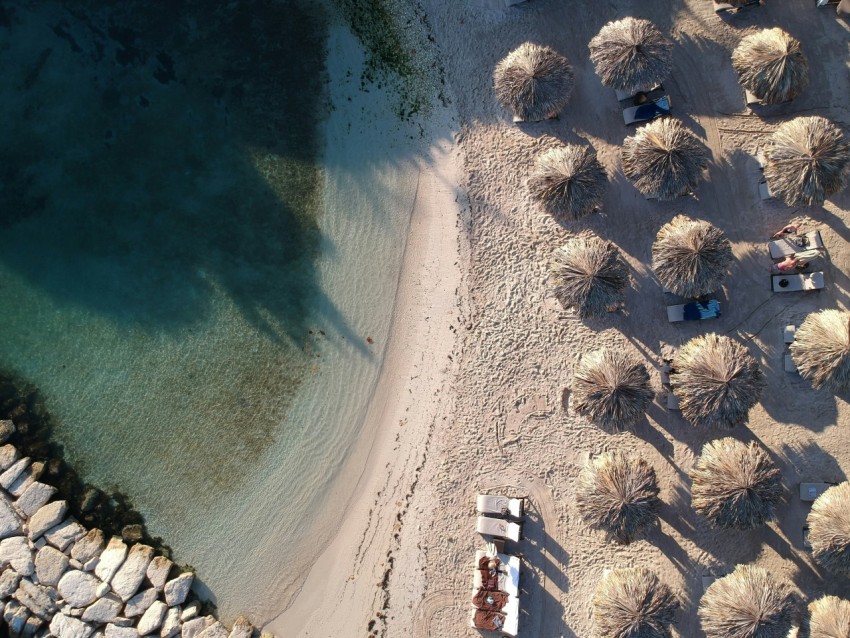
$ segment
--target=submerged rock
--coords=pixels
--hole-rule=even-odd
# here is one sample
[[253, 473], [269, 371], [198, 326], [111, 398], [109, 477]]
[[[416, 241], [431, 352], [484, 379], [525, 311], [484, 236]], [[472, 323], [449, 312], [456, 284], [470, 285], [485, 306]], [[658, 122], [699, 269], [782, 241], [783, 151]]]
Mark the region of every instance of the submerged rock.
[[134, 543], [140, 541], [144, 535], [144, 527], [140, 524], [130, 524], [132, 525], [127, 525], [122, 528], [121, 533], [122, 539], [127, 542]]

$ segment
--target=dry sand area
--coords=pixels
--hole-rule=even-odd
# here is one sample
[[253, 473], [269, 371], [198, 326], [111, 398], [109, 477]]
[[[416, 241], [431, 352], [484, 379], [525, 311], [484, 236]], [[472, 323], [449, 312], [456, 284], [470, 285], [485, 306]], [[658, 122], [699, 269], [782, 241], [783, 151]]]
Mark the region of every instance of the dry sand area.
[[[467, 627], [474, 551], [485, 544], [475, 532], [474, 498], [479, 491], [491, 489], [531, 498], [526, 530], [520, 636], [585, 637], [593, 635], [589, 601], [605, 569], [646, 565], [677, 590], [683, 602], [677, 626], [681, 637], [703, 636], [696, 614], [704, 575], [723, 575], [741, 563], [756, 563], [791, 581], [808, 600], [825, 592], [850, 597], [850, 581], [820, 569], [803, 548], [801, 531], [809, 508], [796, 494], [800, 481], [842, 481], [850, 464], [847, 397], [814, 390], [805, 380], [784, 371], [782, 328], [821, 308], [848, 307], [848, 191], [831, 198], [824, 206], [796, 210], [758, 197], [755, 153], [778, 124], [798, 114], [820, 114], [849, 127], [848, 32], [831, 8], [815, 9], [814, 0], [767, 0], [767, 4], [724, 19], [715, 15], [710, 0], [533, 0], [507, 9], [494, 0], [424, 0], [461, 121], [462, 187], [469, 199], [461, 214], [467, 235], [461, 239], [464, 279], [458, 375], [453, 381], [454, 402], [448, 419], [438, 421], [394, 551], [384, 636], [448, 637], [478, 634]], [[762, 400], [730, 435], [744, 441], [759, 440], [781, 468], [786, 493], [775, 523], [749, 532], [712, 530], [691, 508], [689, 472], [703, 444], [727, 432], [697, 429], [664, 407], [658, 372], [664, 353], [707, 331], [727, 335], [749, 347], [769, 380]], [[710, 166], [695, 195], [670, 202], [647, 202], [623, 175], [619, 147], [635, 130], [624, 127], [613, 91], [602, 86], [589, 60], [587, 43], [606, 22], [630, 15], [650, 19], [675, 42], [673, 74], [666, 83], [675, 115], [706, 140], [711, 152]], [[721, 297], [723, 316], [714, 321], [668, 324], [663, 291], [649, 268], [651, 245], [659, 228], [679, 213], [710, 221], [728, 234], [736, 257]], [[660, 525], [629, 545], [616, 545], [581, 522], [575, 507], [575, 479], [588, 456], [615, 449], [638, 453], [656, 468], [661, 489]], [[552, 251], [574, 233], [587, 228], [619, 245], [630, 265], [634, 284], [626, 295], [626, 312], [586, 323], [560, 308], [547, 287], [547, 262]], [[659, 395], [635, 431], [611, 436], [571, 411], [568, 396], [573, 370], [581, 355], [604, 346], [627, 350], [646, 362]], [[577, 81], [571, 101], [559, 120], [517, 127], [494, 100], [492, 69], [505, 54], [526, 40], [552, 46], [573, 62]], [[550, 144], [547, 135], [564, 142], [590, 142], [609, 172], [610, 184], [601, 212], [565, 228], [540, 211], [527, 196], [526, 180], [538, 151]], [[778, 25], [800, 40], [811, 66], [811, 83], [801, 98], [758, 115], [749, 114], [730, 62], [731, 50], [749, 31]], [[790, 219], [801, 216], [822, 233], [829, 252], [825, 291], [772, 295], [766, 239]]]

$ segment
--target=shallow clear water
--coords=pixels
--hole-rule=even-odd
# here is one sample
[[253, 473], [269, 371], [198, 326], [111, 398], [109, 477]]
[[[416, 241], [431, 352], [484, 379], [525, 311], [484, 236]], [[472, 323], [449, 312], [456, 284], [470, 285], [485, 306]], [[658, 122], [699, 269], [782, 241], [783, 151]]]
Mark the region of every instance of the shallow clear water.
[[[353, 441], [380, 366], [415, 182], [412, 164], [402, 159], [404, 133], [380, 131], [385, 106], [377, 96], [356, 95], [357, 72], [336, 68], [330, 96], [325, 92], [327, 40], [355, 68], [358, 54], [351, 35], [330, 26], [322, 11], [258, 1], [231, 4], [206, 14], [203, 3], [184, 2], [181, 9], [123, 2], [121, 9], [79, 8], [72, 15], [57, 2], [0, 12], [0, 54], [9, 72], [0, 77], [2, 186], [0, 196], [0, 365], [39, 388], [68, 456], [88, 482], [125, 492], [147, 519], [150, 532], [174, 547], [177, 561], [194, 565], [226, 614], [245, 611], [267, 616], [269, 592], [281, 587], [279, 578]], [[322, 120], [328, 100], [348, 103], [346, 91], [353, 95], [354, 115], [333, 114], [327, 130]]]

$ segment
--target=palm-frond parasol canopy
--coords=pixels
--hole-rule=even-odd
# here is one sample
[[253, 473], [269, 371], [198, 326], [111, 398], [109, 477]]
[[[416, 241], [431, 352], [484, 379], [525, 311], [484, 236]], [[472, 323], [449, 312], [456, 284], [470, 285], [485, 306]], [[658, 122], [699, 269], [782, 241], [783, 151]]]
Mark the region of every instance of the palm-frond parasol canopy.
[[623, 350], [602, 349], [585, 355], [575, 367], [573, 382], [573, 406], [576, 411], [604, 429], [615, 432], [630, 427], [642, 417], [655, 394], [650, 386], [649, 374], [644, 364]]
[[576, 503], [581, 516], [591, 527], [602, 530], [621, 543], [629, 543], [638, 533], [657, 521], [657, 509], [660, 502], [658, 497], [659, 491], [655, 470], [646, 460], [637, 456], [630, 456], [618, 451], [604, 453], [587, 463], [579, 475], [576, 487]]
[[628, 17], [623, 19], [607, 23], [589, 43], [590, 57], [603, 84], [617, 90], [631, 92], [650, 89], [668, 77], [672, 68], [672, 53], [673, 45], [659, 30], [653, 23], [647, 20]]
[[733, 259], [731, 244], [726, 236], [720, 229], [705, 221], [695, 220], [683, 215], [679, 215], [660, 229], [652, 248], [652, 267], [660, 282], [673, 293], [688, 298], [697, 298], [716, 291], [721, 288], [726, 276], [726, 272]]
[[554, 251], [549, 265], [554, 285], [554, 293], [556, 297], [565, 308], [572, 308], [582, 319], [601, 316], [622, 306], [623, 300], [623, 292], [629, 282], [629, 274], [628, 267], [615, 244], [590, 233], [583, 233], [567, 241], [565, 245]]
[[597, 635], [603, 638], [670, 638], [672, 625], [675, 624], [675, 614], [681, 604], [669, 586], [661, 581], [653, 572], [645, 568], [615, 569], [606, 574], [597, 587], [592, 603], [592, 613]]
[[592, 147], [569, 144], [544, 151], [538, 158], [535, 167], [528, 181], [528, 187], [533, 198], [540, 203], [545, 211], [560, 220], [575, 220], [593, 212], [600, 206], [608, 182], [606, 171], [598, 160]]
[[835, 596], [825, 595], [809, 604], [803, 626], [804, 631], [802, 635], [806, 638], [850, 638], [850, 602]]
[[766, 150], [766, 162], [764, 173], [770, 192], [790, 206], [807, 205], [822, 205], [826, 198], [845, 188], [850, 167], [850, 147], [841, 129], [828, 119], [818, 116], [802, 116], [781, 124], [773, 134]]
[[696, 336], [682, 346], [674, 357], [670, 376], [673, 393], [680, 401], [680, 406], [683, 416], [695, 426], [716, 425], [729, 428], [746, 421], [750, 408], [758, 402], [765, 386], [765, 378], [758, 363], [744, 346], [727, 337], [714, 334]]
[[707, 589], [700, 602], [698, 612], [703, 630], [708, 638], [787, 638], [793, 624], [798, 600], [789, 584], [774, 579], [765, 569], [750, 565], [739, 565], [732, 573], [713, 582]]
[[728, 437], [706, 443], [691, 473], [692, 485], [692, 504], [696, 512], [705, 517], [716, 527], [746, 530], [762, 525], [775, 517], [775, 507], [782, 498], [781, 472], [765, 451], [756, 442], [744, 443]]
[[812, 553], [815, 560], [832, 573], [842, 575], [850, 575], [850, 483], [844, 482], [828, 489], [815, 500], [807, 519], [809, 530], [809, 541], [812, 546]]
[[732, 54], [732, 65], [738, 75], [740, 84], [764, 103], [769, 104], [776, 104], [789, 101], [799, 96], [809, 83], [808, 64], [799, 41], [780, 28], [772, 28], [763, 30], [744, 37]]
[[496, 67], [494, 73], [494, 86], [497, 100], [520, 121], [538, 121], [557, 115], [568, 103], [574, 83], [573, 69], [568, 59], [549, 47], [526, 42], [508, 54]]
[[828, 309], [809, 314], [796, 332], [794, 341], [790, 345], [791, 355], [799, 373], [817, 389], [823, 388], [833, 392], [839, 392], [850, 387], [850, 312], [833, 309]]
[[693, 191], [708, 163], [708, 149], [702, 140], [684, 126], [679, 119], [665, 117], [651, 122], [638, 130], [635, 135], [624, 140], [622, 151], [623, 170], [627, 177], [645, 197], [670, 200]]

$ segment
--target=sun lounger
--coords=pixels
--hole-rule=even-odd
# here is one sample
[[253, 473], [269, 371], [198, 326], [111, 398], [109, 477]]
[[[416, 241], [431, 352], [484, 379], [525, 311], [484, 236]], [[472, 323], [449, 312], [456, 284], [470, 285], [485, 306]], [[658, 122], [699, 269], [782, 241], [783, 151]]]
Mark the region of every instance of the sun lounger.
[[672, 391], [667, 393], [666, 400], [666, 405], [669, 410], [680, 410], [680, 400]]
[[644, 122], [647, 122], [662, 116], [669, 115], [671, 111], [671, 104], [669, 95], [665, 95], [657, 99], [640, 105], [627, 108], [622, 111], [625, 125], [632, 125]]
[[737, 7], [731, 4], [723, 2], [718, 2], [715, 0], [715, 13], [728, 12], [736, 12], [746, 7], [756, 6], [760, 6], [761, 3], [760, 0], [751, 0], [743, 5], [739, 7]]
[[472, 606], [470, 617], [470, 626], [473, 628], [486, 631], [495, 631], [505, 636], [515, 637], [518, 633], [519, 609], [519, 598], [511, 597], [502, 612], [486, 612], [479, 610]]
[[663, 90], [663, 86], [660, 82], [654, 86], [649, 88], [642, 88], [632, 92], [623, 91], [619, 90], [614, 90], [618, 101], [630, 100], [634, 98], [638, 93], [643, 93], [647, 94], [654, 91]]
[[477, 517], [477, 524], [476, 528], [477, 532], [483, 535], [505, 538], [514, 541], [519, 541], [521, 537], [521, 526], [520, 524], [501, 519], [483, 516]]
[[766, 180], [762, 179], [759, 183], [759, 195], [762, 200], [772, 199], [773, 195]]
[[[496, 554], [500, 562], [499, 589], [514, 597], [519, 596], [520, 568], [521, 561], [519, 557], [502, 554]], [[476, 568], [474, 572], [473, 590], [476, 591], [482, 586], [482, 578], [478, 566], [481, 558], [487, 556], [487, 552], [483, 550], [477, 550], [475, 554], [475, 562]]]
[[796, 330], [796, 326], [792, 324], [788, 324], [784, 329], [783, 334], [784, 343], [789, 344], [793, 342], [795, 338]]
[[768, 246], [771, 258], [776, 259], [781, 259], [799, 252], [813, 249], [820, 250], [826, 250], [821, 235], [819, 231], [814, 231], [804, 235], [798, 236], [790, 236], [768, 242]]
[[501, 516], [509, 516], [515, 518], [522, 518], [524, 514], [524, 500], [520, 498], [509, 498], [504, 496], [494, 495], [478, 495], [476, 502], [477, 512], [483, 514], [493, 514]]
[[784, 354], [784, 370], [789, 373], [796, 373], [797, 369], [796, 365], [793, 360], [792, 356], [789, 354]]
[[827, 483], [800, 483], [800, 500], [808, 502], [812, 502], [815, 500], [828, 489], [833, 486], [833, 484]]
[[712, 299], [705, 303], [699, 302], [693, 302], [685, 304], [667, 306], [668, 321], [672, 323], [676, 322], [717, 318], [721, 316], [720, 305], [716, 299]]
[[778, 293], [797, 291], [810, 291], [824, 288], [824, 272], [819, 272], [771, 275], [772, 287], [772, 291]]

